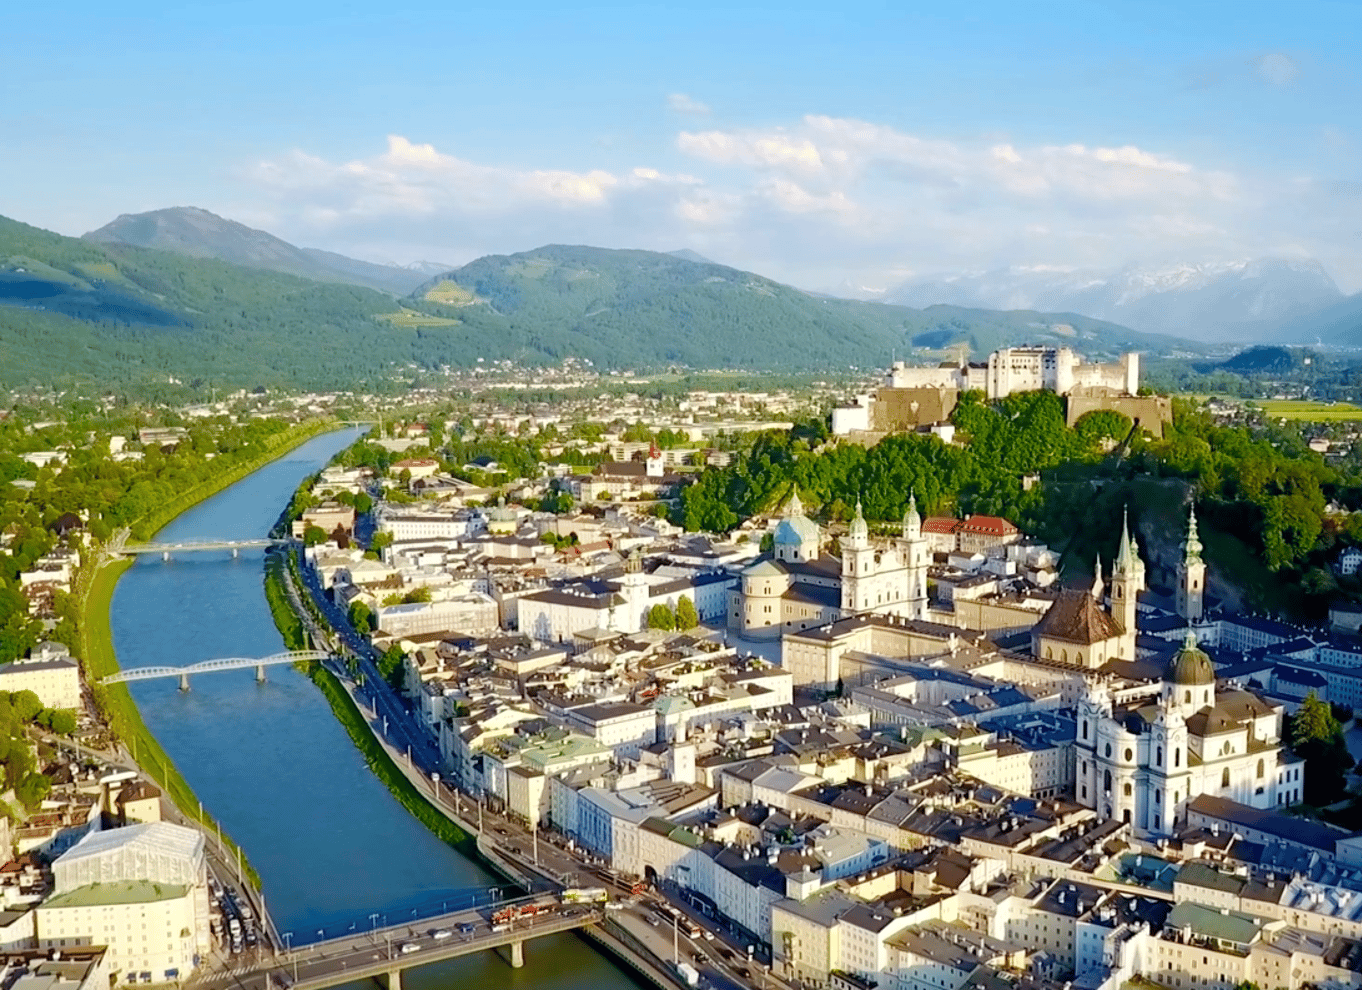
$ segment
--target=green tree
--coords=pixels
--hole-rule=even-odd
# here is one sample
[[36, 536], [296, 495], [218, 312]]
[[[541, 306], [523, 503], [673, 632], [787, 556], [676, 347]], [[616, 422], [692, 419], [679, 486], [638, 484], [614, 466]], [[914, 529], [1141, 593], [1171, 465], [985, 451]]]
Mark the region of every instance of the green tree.
[[1341, 726], [1329, 705], [1311, 692], [1303, 702], [1291, 722], [1290, 736], [1293, 751], [1305, 761], [1304, 801], [1308, 804], [1320, 807], [1332, 804], [1346, 794], [1346, 776], [1353, 766], [1353, 761], [1348, 751]]
[[366, 514], [373, 510], [373, 501], [371, 496], [365, 492], [359, 492], [354, 497], [354, 506], [358, 514]]
[[403, 596], [402, 600], [404, 604], [429, 603], [432, 599], [432, 594], [428, 585], [413, 589]]
[[304, 545], [308, 547], [313, 547], [326, 542], [329, 537], [325, 530], [318, 526], [313, 524], [308, 524], [305, 528], [303, 536]]
[[372, 611], [364, 602], [356, 600], [351, 603], [348, 616], [350, 623], [355, 630], [362, 635], [366, 635], [372, 631]]
[[59, 735], [71, 735], [77, 729], [77, 718], [73, 712], [64, 709], [60, 709], [53, 712], [50, 721], [50, 727], [53, 732]]
[[14, 693], [11, 697], [11, 704], [18, 719], [24, 723], [32, 723], [45, 708], [36, 693], [30, 690], [24, 690]]
[[380, 551], [392, 545], [393, 541], [393, 536], [391, 532], [385, 531], [376, 531], [373, 535], [370, 541], [370, 549]]
[[700, 620], [694, 604], [690, 597], [683, 594], [678, 599], [675, 615], [675, 623], [677, 628], [683, 631], [689, 630], [699, 625]]
[[648, 623], [650, 629], [666, 631], [673, 631], [676, 627], [677, 617], [670, 607], [664, 603], [660, 603], [653, 606], [649, 613]]

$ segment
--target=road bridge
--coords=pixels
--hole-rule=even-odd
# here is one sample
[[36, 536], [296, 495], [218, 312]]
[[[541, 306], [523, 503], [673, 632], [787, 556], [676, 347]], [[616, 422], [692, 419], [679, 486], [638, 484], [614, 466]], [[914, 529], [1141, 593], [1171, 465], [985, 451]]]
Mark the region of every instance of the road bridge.
[[189, 675], [255, 667], [257, 681], [264, 681], [266, 666], [325, 660], [331, 655], [325, 651], [305, 650], [281, 653], [262, 658], [229, 658], [205, 660], [185, 667], [155, 666], [123, 669], [100, 680], [102, 684], [126, 683], [136, 681], [169, 677], [179, 677], [181, 691], [189, 691]]
[[270, 548], [277, 545], [297, 542], [290, 539], [261, 538], [257, 539], [211, 539], [170, 542], [155, 542], [110, 544], [107, 549], [111, 555], [126, 556], [160, 554], [164, 560], [169, 560], [173, 554], [197, 552], [231, 550], [233, 557], [238, 556], [241, 550]]
[[[524, 966], [524, 942], [537, 937], [575, 930], [604, 922], [605, 912], [603, 904], [562, 904], [559, 897], [540, 894], [499, 903], [498, 913], [511, 906], [534, 911], [530, 916], [492, 922], [493, 908], [464, 909], [422, 919], [418, 924], [403, 923], [293, 947], [289, 946], [246, 972], [206, 973], [195, 979], [196, 990], [214, 990], [226, 986], [290, 987], [294, 990], [318, 990], [368, 979], [378, 980], [390, 990], [400, 990], [403, 970], [494, 949], [513, 967]], [[290, 933], [285, 933], [285, 944], [291, 942]], [[251, 977], [264, 978], [259, 984]]]

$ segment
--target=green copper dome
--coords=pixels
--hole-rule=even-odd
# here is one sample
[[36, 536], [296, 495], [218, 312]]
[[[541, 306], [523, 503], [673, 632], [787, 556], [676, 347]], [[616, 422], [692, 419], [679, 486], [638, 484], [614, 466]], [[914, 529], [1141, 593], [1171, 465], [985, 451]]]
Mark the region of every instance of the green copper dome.
[[1213, 665], [1208, 655], [1198, 647], [1195, 635], [1189, 632], [1182, 648], [1173, 656], [1165, 673], [1165, 680], [1173, 684], [1189, 686], [1202, 686], [1215, 684], [1216, 677]]

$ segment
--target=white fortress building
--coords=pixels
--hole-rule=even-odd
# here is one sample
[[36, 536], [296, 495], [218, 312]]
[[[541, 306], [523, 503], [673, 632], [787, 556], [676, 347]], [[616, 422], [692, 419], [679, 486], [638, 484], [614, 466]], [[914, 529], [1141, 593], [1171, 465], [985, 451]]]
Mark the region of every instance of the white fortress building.
[[1157, 431], [1172, 414], [1151, 397], [1138, 400], [1140, 384], [1140, 361], [1138, 352], [1126, 352], [1116, 363], [1087, 363], [1069, 347], [1031, 346], [995, 350], [984, 363], [944, 363], [932, 367], [909, 366], [903, 362], [894, 362], [876, 391], [857, 396], [852, 404], [833, 410], [833, 434], [884, 433], [947, 422], [962, 391], [982, 391], [990, 402], [1025, 391], [1049, 391], [1078, 401], [1071, 402], [1070, 423], [1084, 412], [1100, 408], [1115, 408], [1142, 420], [1146, 426]]

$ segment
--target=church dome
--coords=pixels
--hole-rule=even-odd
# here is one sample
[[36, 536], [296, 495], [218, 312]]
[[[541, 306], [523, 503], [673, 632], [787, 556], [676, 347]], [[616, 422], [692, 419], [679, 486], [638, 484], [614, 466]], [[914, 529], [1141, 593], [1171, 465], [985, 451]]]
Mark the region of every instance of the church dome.
[[1189, 632], [1183, 646], [1172, 658], [1165, 673], [1165, 680], [1173, 684], [1189, 686], [1202, 686], [1214, 684], [1216, 679], [1214, 668], [1208, 655], [1198, 647], [1195, 636]]
[[820, 530], [816, 523], [804, 516], [800, 515], [792, 518], [784, 519], [777, 525], [773, 538], [776, 545], [793, 545], [797, 546], [807, 542], [818, 542], [820, 538]]

